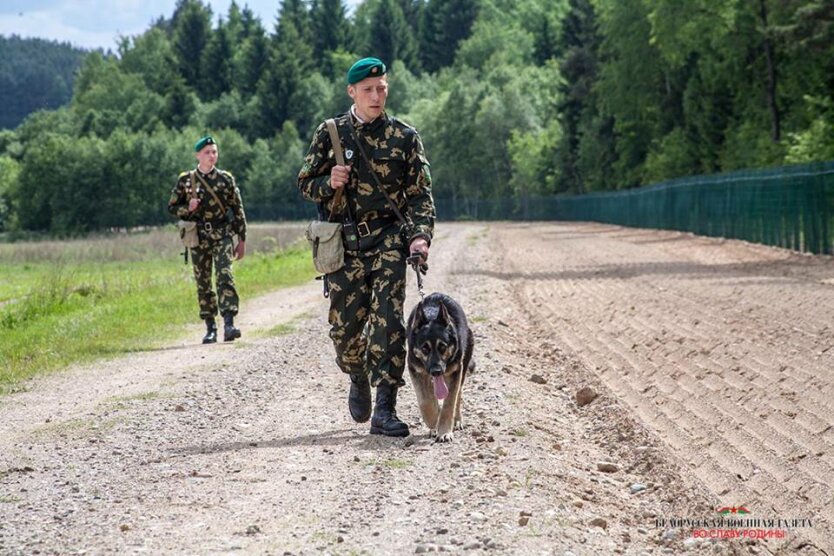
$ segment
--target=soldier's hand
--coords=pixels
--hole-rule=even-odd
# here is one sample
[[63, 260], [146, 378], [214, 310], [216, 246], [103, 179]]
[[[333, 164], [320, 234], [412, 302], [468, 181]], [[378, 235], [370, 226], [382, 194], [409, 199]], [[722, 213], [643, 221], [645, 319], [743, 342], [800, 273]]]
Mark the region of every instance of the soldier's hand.
[[331, 169], [331, 176], [330, 185], [334, 190], [338, 190], [345, 186], [348, 183], [351, 169], [350, 165], [341, 166], [337, 165]]
[[409, 252], [412, 254], [420, 254], [424, 263], [427, 261], [429, 249], [428, 243], [425, 238], [421, 237], [417, 237], [410, 243]]
[[197, 208], [199, 206], [200, 200], [196, 198], [192, 198], [189, 202], [188, 208], [189, 212], [194, 212]]
[[240, 240], [234, 250], [235, 258], [236, 260], [240, 260], [244, 258], [245, 254], [245, 241]]

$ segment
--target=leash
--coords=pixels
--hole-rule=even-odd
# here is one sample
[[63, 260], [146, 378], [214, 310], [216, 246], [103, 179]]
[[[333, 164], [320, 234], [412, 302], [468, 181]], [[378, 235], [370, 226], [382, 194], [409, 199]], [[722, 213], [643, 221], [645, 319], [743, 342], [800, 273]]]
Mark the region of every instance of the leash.
[[425, 296], [423, 285], [422, 276], [426, 274], [428, 270], [428, 265], [423, 260], [422, 255], [418, 253], [415, 253], [406, 259], [406, 263], [410, 265], [415, 271], [417, 278], [418, 292], [422, 303]]

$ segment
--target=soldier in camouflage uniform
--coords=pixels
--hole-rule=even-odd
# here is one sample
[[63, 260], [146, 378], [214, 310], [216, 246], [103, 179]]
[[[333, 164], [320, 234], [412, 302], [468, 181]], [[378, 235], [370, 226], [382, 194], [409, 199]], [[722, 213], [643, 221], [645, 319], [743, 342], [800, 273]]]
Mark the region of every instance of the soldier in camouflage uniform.
[[[219, 310], [224, 319], [224, 341], [231, 341], [241, 336], [240, 330], [233, 325], [239, 308], [239, 297], [236, 290], [232, 270], [232, 258], [241, 259], [245, 256], [246, 220], [239, 190], [231, 173], [216, 168], [218, 149], [212, 136], [204, 136], [195, 143], [195, 154], [198, 164], [195, 170], [181, 173], [171, 195], [168, 205], [168, 211], [179, 219], [197, 222], [199, 246], [191, 249], [193, 268], [197, 286], [200, 316], [206, 323], [207, 331], [202, 343], [213, 343], [217, 341], [217, 329], [215, 318]], [[212, 265], [216, 273], [216, 295], [212, 285]], [[233, 234], [238, 235], [238, 243], [234, 247]]]
[[[355, 63], [348, 72], [348, 94], [355, 101], [349, 112], [335, 118], [340, 141], [346, 158], [346, 166], [336, 165], [329, 133], [324, 122], [318, 127], [298, 178], [298, 186], [304, 198], [318, 203], [321, 214], [330, 214], [338, 189], [345, 189], [335, 212], [356, 222], [359, 238], [359, 250], [346, 250], [344, 268], [327, 276], [327, 289], [330, 300], [330, 335], [335, 347], [337, 365], [350, 376], [349, 411], [355, 421], [364, 422], [371, 418], [371, 433], [392, 436], [408, 436], [408, 426], [397, 418], [395, 408], [398, 388], [404, 385], [405, 343], [404, 309], [407, 259], [409, 253], [420, 253], [426, 260], [434, 228], [435, 213], [429, 168], [420, 137], [414, 128], [388, 115], [384, 110], [388, 89], [385, 64], [374, 58], [365, 58]], [[358, 149], [364, 149], [387, 194], [409, 222], [403, 226], [378, 187]], [[371, 417], [371, 385], [376, 386], [376, 400]]]

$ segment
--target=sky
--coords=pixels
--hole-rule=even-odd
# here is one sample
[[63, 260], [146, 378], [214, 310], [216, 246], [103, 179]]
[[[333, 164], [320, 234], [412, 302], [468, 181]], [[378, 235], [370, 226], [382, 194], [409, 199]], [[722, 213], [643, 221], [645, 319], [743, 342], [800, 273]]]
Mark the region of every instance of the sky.
[[[7, 36], [36, 37], [70, 43], [74, 46], [85, 48], [101, 48], [115, 51], [119, 36], [133, 36], [143, 33], [158, 16], [171, 17], [177, 0], [0, 0], [0, 35]], [[271, 32], [281, 0], [236, 0], [241, 9], [247, 5], [261, 20], [267, 30]], [[227, 14], [231, 0], [203, 0], [204, 4], [210, 5], [216, 20], [218, 16]], [[361, 0], [343, 0], [350, 12]]]

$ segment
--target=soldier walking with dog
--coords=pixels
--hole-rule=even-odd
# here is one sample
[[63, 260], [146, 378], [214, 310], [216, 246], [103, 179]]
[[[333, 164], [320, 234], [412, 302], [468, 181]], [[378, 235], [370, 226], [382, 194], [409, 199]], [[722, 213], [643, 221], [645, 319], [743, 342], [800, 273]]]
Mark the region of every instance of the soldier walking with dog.
[[[224, 341], [232, 341], [242, 335], [233, 323], [239, 309], [239, 297], [235, 286], [232, 268], [233, 257], [239, 260], [245, 256], [246, 220], [240, 192], [231, 173], [217, 169], [218, 147], [212, 136], [208, 135], [197, 140], [193, 149], [198, 163], [196, 169], [181, 173], [170, 197], [168, 209], [172, 215], [182, 220], [196, 222], [199, 245], [191, 249], [193, 269], [197, 285], [200, 318], [205, 321], [207, 330], [202, 340], [204, 344], [217, 342], [217, 328], [215, 317], [219, 311], [224, 320]], [[212, 266], [215, 272], [216, 294], [212, 285]], [[238, 244], [234, 245], [233, 235], [238, 236]]]
[[[347, 93], [354, 102], [349, 111], [335, 118], [336, 132], [346, 160], [343, 166], [336, 162], [333, 145], [325, 122], [318, 126], [298, 178], [298, 188], [305, 198], [318, 204], [320, 215], [338, 214], [342, 222], [345, 247], [345, 264], [343, 268], [326, 276], [326, 295], [330, 298], [329, 324], [338, 367], [350, 376], [349, 411], [356, 423], [371, 420], [370, 433], [391, 436], [408, 436], [409, 428], [396, 415], [397, 392], [402, 385], [406, 356], [404, 311], [407, 259], [410, 254], [419, 254], [424, 262], [427, 258], [434, 227], [435, 213], [429, 166], [420, 137], [415, 129], [385, 112], [388, 87], [386, 65], [377, 58], [363, 58], [352, 65], [347, 74]], [[377, 389], [372, 415], [371, 385]]]

